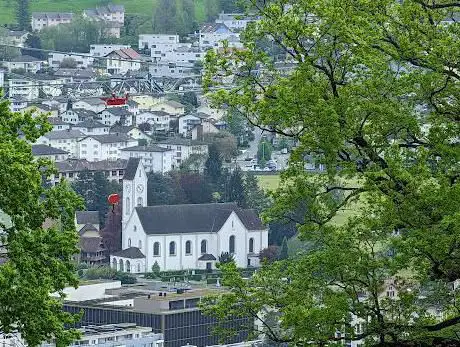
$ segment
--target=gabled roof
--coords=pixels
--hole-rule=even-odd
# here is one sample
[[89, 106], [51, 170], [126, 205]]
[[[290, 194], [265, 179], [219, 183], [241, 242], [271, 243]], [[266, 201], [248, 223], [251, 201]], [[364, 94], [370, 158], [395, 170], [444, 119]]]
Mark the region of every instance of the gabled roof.
[[50, 124], [55, 125], [71, 125], [68, 123], [64, 122], [61, 118], [57, 117], [48, 117], [47, 120]]
[[106, 109], [102, 112], [106, 112], [112, 114], [112, 115], [122, 117], [120, 116], [132, 115], [132, 113], [127, 110], [129, 109], [122, 107], [111, 107]]
[[92, 224], [98, 225], [99, 223], [99, 212], [97, 211], [76, 211], [76, 218], [77, 224], [81, 225]]
[[246, 227], [250, 230], [265, 230], [265, 228], [261, 228], [262, 222], [256, 223], [257, 216], [253, 210], [245, 210], [248, 212], [240, 213], [241, 209], [234, 203], [214, 203], [210, 204], [167, 205], [158, 206], [140, 207], [135, 208], [146, 235], [147, 234], [172, 234], [195, 233], [204, 232], [209, 233], [218, 232], [228, 219], [232, 212], [236, 213]]
[[134, 259], [140, 259], [145, 258], [145, 255], [141, 252], [139, 248], [135, 247], [131, 247], [124, 250], [117, 252], [111, 255], [123, 258]]
[[87, 136], [83, 139], [81, 140], [84, 140], [88, 138], [92, 138], [100, 143], [106, 144], [110, 143], [114, 143], [131, 141], [135, 141], [136, 140], [126, 134], [114, 133], [116, 134], [96, 135], [91, 135]]
[[57, 19], [61, 20], [65, 19], [66, 20], [71, 20], [73, 16], [73, 13], [50, 12], [33, 12], [32, 15], [33, 18], [50, 19]]
[[121, 151], [136, 152], [164, 152], [171, 151], [171, 149], [169, 149], [153, 145], [149, 145], [151, 146], [137, 146], [129, 147], [121, 149]]
[[198, 258], [198, 261], [213, 261], [217, 260], [215, 256], [211, 254], [204, 254]]
[[89, 118], [75, 125], [74, 128], [92, 128], [90, 129], [99, 128], [108, 128], [109, 126], [102, 123], [98, 121], [91, 118]]
[[55, 165], [59, 172], [79, 172], [84, 170], [95, 171], [103, 171], [120, 170], [124, 170], [127, 164], [127, 160], [122, 159], [114, 160], [106, 160], [100, 161], [90, 162], [84, 159], [71, 159], [64, 161], [56, 162]]
[[82, 118], [95, 117], [97, 114], [93, 111], [82, 108], [74, 108], [70, 110], [74, 112], [74, 113], [78, 115], [78, 117], [84, 119]]
[[235, 211], [239, 218], [247, 229], [250, 230], [264, 230], [266, 229], [258, 215], [257, 211], [253, 209], [237, 209], [239, 210]]
[[94, 231], [98, 232], [98, 229], [92, 224], [88, 224], [90, 223], [86, 224], [79, 230], [79, 234], [82, 235], [86, 232], [89, 231]]
[[88, 253], [94, 253], [99, 252], [105, 250], [102, 246], [102, 238], [100, 237], [81, 237], [80, 240], [79, 244], [81, 251]]
[[77, 102], [81, 101], [93, 106], [102, 105], [106, 106], [105, 105], [105, 103], [102, 99], [98, 98], [86, 98], [84, 99], [78, 100]]
[[111, 56], [116, 55], [123, 59], [128, 60], [140, 60], [141, 58], [140, 54], [135, 51], [134, 49], [130, 48], [123, 48], [125, 49], [116, 50], [112, 52], [105, 56]]
[[109, 133], [121, 133], [126, 134], [130, 131], [136, 128], [134, 125], [128, 126], [117, 125], [113, 125], [110, 129]]
[[207, 143], [192, 140], [184, 138], [176, 137], [172, 137], [161, 141], [158, 141], [157, 144], [166, 145], [174, 145], [189, 146], [208, 145]]
[[203, 33], [214, 33], [218, 31], [219, 29], [223, 29], [229, 32], [232, 32], [232, 30], [228, 28], [225, 24], [221, 23], [204, 23], [200, 28], [200, 32]]
[[32, 145], [32, 153], [34, 156], [49, 155], [53, 155], [68, 154], [68, 152], [60, 149], [45, 145], [41, 144], [36, 144], [38, 145]]
[[83, 133], [78, 130], [73, 130], [67, 129], [69, 130], [65, 130], [51, 131], [43, 136], [51, 140], [60, 139], [76, 139], [86, 137]]
[[168, 100], [163, 103], [166, 104], [174, 108], [184, 108], [185, 106], [179, 102], [172, 100]]
[[124, 175], [123, 180], [133, 180], [135, 177], [138, 167], [140, 163], [140, 158], [129, 158], [128, 163], [126, 167]]
[[41, 60], [31, 56], [27, 55], [24, 55], [14, 58], [11, 59], [10, 62], [36, 62], [41, 61]]

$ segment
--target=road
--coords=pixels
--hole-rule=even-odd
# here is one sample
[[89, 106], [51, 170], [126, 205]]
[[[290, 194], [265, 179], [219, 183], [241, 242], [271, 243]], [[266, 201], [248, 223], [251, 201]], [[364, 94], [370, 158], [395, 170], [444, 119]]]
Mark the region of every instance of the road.
[[249, 148], [246, 149], [243, 154], [242, 154], [237, 157], [236, 164], [243, 170], [247, 170], [247, 165], [251, 165], [251, 162], [244, 160], [247, 158], [256, 158], [257, 156], [258, 146], [260, 141], [262, 137], [262, 130], [256, 127], [254, 131], [254, 140], [249, 143]]

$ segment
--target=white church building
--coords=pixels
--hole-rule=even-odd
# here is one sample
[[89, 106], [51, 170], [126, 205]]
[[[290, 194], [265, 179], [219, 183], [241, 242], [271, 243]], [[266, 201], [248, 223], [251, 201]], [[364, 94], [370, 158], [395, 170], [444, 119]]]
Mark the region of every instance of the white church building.
[[162, 271], [192, 269], [213, 269], [220, 255], [225, 252], [232, 254], [238, 266], [243, 268], [259, 265], [259, 252], [268, 246], [268, 230], [262, 223], [255, 210], [247, 210], [239, 208], [235, 203], [221, 203], [147, 206], [147, 175], [139, 158], [130, 158], [124, 174], [123, 185], [122, 251], [110, 255], [111, 266], [120, 271], [135, 273], [150, 272], [153, 264], [157, 262]]

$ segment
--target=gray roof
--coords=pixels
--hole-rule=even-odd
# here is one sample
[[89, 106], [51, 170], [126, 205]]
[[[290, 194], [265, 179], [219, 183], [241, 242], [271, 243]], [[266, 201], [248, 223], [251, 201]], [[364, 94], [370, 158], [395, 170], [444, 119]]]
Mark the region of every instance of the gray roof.
[[194, 141], [189, 139], [177, 137], [173, 137], [165, 140], [159, 141], [158, 140], [157, 144], [174, 145], [188, 146], [205, 145], [209, 145], [206, 143], [198, 141]]
[[125, 134], [115, 133], [114, 134], [98, 135], [91, 135], [84, 137], [87, 138], [92, 138], [101, 143], [114, 143], [132, 141], [136, 141], [133, 138]]
[[168, 205], [143, 207], [137, 207], [136, 211], [146, 234], [176, 234], [205, 232], [210, 233], [219, 231], [230, 216], [232, 212], [236, 213], [248, 230], [265, 230], [265, 228], [254, 210], [242, 210], [234, 203], [212, 203], [210, 204]]
[[139, 248], [135, 247], [131, 247], [113, 254], [111, 255], [120, 257], [124, 258], [135, 259], [138, 259], [145, 258], [145, 255], [141, 252]]
[[123, 107], [111, 107], [104, 110], [104, 111], [116, 116], [120, 116], [131, 115], [132, 113], [128, 111], [129, 110]]
[[185, 106], [179, 102], [173, 100], [169, 100], [163, 103], [167, 104], [172, 107], [177, 108], [184, 108]]
[[73, 77], [74, 79], [78, 79], [85, 80], [93, 78], [96, 76], [96, 72], [94, 70], [90, 69], [74, 69], [60, 68], [54, 72], [54, 75], [58, 77]]
[[74, 108], [71, 110], [75, 113], [81, 118], [95, 117], [98, 114], [93, 111], [82, 108]]
[[197, 259], [200, 261], [213, 261], [217, 260], [215, 256], [211, 254], [204, 254]]
[[61, 118], [57, 117], [48, 117], [47, 120], [50, 124], [55, 125], [71, 125], [68, 123], [64, 122]]
[[90, 129], [97, 128], [108, 128], [109, 126], [102, 123], [98, 121], [91, 118], [89, 118], [75, 125], [74, 128], [92, 128]]
[[121, 133], [126, 134], [133, 129], [137, 127], [133, 126], [134, 125], [129, 126], [113, 125], [110, 129], [109, 133]]
[[48, 19], [62, 19], [71, 20], [73, 16], [73, 13], [55, 12], [33, 12], [32, 15], [33, 18]]
[[129, 147], [121, 149], [121, 151], [125, 151], [134, 152], [138, 151], [145, 152], [164, 152], [171, 151], [171, 149], [169, 149], [153, 145], [149, 145], [151, 146], [137, 146]]
[[102, 99], [98, 98], [84, 98], [86, 99], [77, 100], [79, 101], [87, 103], [87, 104], [96, 106], [97, 105], [105, 105], [105, 103]]
[[104, 251], [104, 249], [102, 245], [102, 237], [81, 237], [80, 240], [79, 244], [81, 251], [88, 253], [94, 253]]
[[51, 140], [58, 139], [76, 139], [85, 137], [85, 134], [78, 130], [70, 130], [72, 129], [67, 130], [51, 131], [43, 136]]
[[86, 232], [89, 231], [94, 231], [98, 232], [98, 229], [93, 225], [95, 224], [87, 223], [89, 224], [85, 224], [79, 231], [79, 234], [82, 235]]
[[133, 180], [135, 177], [138, 167], [140, 163], [140, 158], [129, 158], [125, 171], [123, 179], [126, 180]]
[[99, 212], [97, 211], [76, 211], [76, 216], [77, 224], [85, 224], [83, 225], [90, 224], [94, 224], [99, 225]]
[[32, 154], [35, 156], [47, 155], [51, 155], [68, 154], [68, 152], [60, 149], [45, 145], [41, 144], [36, 144], [38, 145], [32, 145]]
[[10, 62], [36, 62], [41, 61], [41, 60], [31, 56], [27, 55], [23, 55], [18, 57], [17, 57], [10, 60]]
[[70, 159], [68, 160], [54, 163], [56, 167], [59, 172], [78, 172], [86, 170], [93, 171], [101, 171], [120, 170], [124, 170], [127, 165], [127, 160], [119, 159], [115, 161], [109, 160], [90, 162], [84, 159]]

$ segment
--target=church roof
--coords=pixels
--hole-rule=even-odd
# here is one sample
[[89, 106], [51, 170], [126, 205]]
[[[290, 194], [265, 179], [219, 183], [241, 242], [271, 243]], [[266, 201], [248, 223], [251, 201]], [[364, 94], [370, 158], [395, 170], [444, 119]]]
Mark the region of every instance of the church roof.
[[202, 256], [197, 259], [200, 261], [213, 261], [217, 260], [215, 256], [211, 254], [203, 254]]
[[143, 207], [137, 207], [136, 211], [146, 234], [177, 234], [188, 233], [211, 232], [218, 232], [227, 220], [232, 212], [235, 212], [248, 230], [265, 230], [265, 228], [254, 210], [242, 210], [234, 203], [212, 203], [210, 204], [168, 205]]
[[131, 247], [113, 254], [111, 255], [116, 256], [123, 258], [136, 259], [145, 258], [145, 255], [141, 252], [139, 248], [135, 247]]
[[123, 177], [124, 180], [132, 180], [134, 179], [140, 162], [140, 158], [129, 158], [127, 166], [125, 170], [125, 173]]

